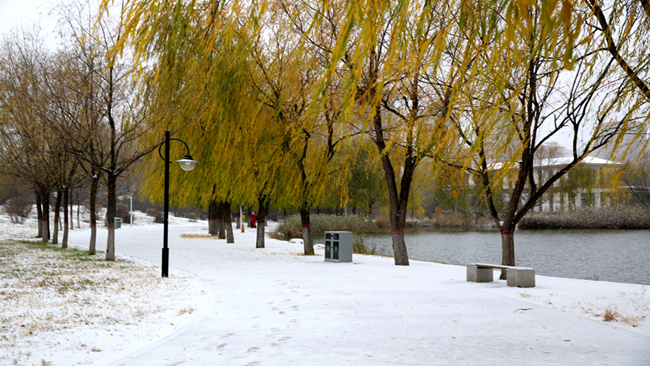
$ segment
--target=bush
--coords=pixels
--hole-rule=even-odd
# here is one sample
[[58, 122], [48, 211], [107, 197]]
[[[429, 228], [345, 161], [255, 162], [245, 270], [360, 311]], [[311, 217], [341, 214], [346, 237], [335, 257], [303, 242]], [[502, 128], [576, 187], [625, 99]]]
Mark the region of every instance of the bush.
[[148, 208], [150, 209], [146, 209], [146, 214], [151, 217], [156, 217], [159, 211], [160, 210], [158, 210], [154, 208]]
[[376, 247], [374, 246], [370, 247], [366, 245], [363, 237], [357, 236], [353, 239], [353, 253], [361, 254], [374, 255], [376, 252]]
[[[385, 229], [389, 229], [391, 228], [390, 217], [388, 216], [379, 216], [374, 219], [375, 225], [379, 228]], [[414, 228], [418, 226], [418, 221], [410, 220], [406, 220], [405, 223], [405, 227], [408, 228]]]
[[631, 207], [621, 206], [619, 207], [592, 207], [577, 209], [572, 211], [548, 213], [532, 212], [522, 219], [518, 225], [519, 229], [650, 229], [650, 210], [637, 207]]
[[188, 216], [189, 221], [192, 222], [196, 222], [198, 219], [198, 214], [194, 213], [189, 213]]
[[[361, 216], [354, 215], [348, 216], [320, 215], [311, 215], [310, 220], [312, 229], [312, 233], [322, 233], [326, 231], [342, 231], [365, 232], [376, 231], [378, 228], [374, 221]], [[302, 237], [302, 229], [301, 220], [299, 215], [293, 215], [286, 218], [274, 231], [270, 233], [270, 237], [282, 240], [289, 240], [292, 238]]]
[[421, 223], [421, 226], [440, 228], [454, 228], [465, 229], [478, 228], [493, 227], [494, 223], [490, 216], [479, 213], [474, 213], [454, 212], [438, 210], [436, 208], [436, 213], [427, 220]]
[[387, 216], [379, 216], [375, 218], [375, 222], [378, 227], [381, 228], [390, 228], [390, 218]]
[[3, 206], [3, 210], [11, 217], [12, 222], [21, 224], [25, 222], [31, 212], [34, 203], [31, 199], [21, 196], [7, 200]]
[[[157, 210], [156, 211], [154, 218], [154, 222], [157, 223], [164, 223], [164, 213]], [[149, 211], [148, 209], [147, 211]]]
[[125, 204], [119, 202], [116, 206], [116, 217], [118, 217], [122, 219], [122, 223], [126, 224], [131, 222], [130, 221], [129, 206]]

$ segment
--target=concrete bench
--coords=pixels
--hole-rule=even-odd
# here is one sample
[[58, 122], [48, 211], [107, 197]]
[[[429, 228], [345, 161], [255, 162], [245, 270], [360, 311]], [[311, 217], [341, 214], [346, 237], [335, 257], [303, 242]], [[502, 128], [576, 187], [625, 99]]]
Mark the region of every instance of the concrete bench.
[[535, 271], [531, 268], [507, 266], [490, 264], [475, 263], [467, 264], [467, 282], [493, 282], [493, 269], [506, 269], [507, 285], [513, 287], [520, 287], [524, 288], [531, 287], [535, 287]]

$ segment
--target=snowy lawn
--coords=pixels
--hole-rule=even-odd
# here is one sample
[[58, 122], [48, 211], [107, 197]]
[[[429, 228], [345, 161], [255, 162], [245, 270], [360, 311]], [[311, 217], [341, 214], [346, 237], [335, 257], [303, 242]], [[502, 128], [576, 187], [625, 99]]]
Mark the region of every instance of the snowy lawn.
[[[26, 315], [19, 321], [10, 320], [13, 327], [28, 323], [31, 318], [44, 319], [41, 331], [31, 335], [12, 330], [2, 334], [18, 334], [14, 342], [23, 342], [20, 350], [8, 349], [13, 355], [0, 360], [0, 364], [10, 364], [21, 355], [20, 364], [80, 365], [84, 363], [118, 365], [386, 365], [500, 365], [650, 365], [650, 298], [646, 286], [537, 276], [537, 287], [526, 289], [508, 288], [503, 280], [490, 283], [466, 283], [465, 267], [415, 261], [409, 267], [393, 266], [393, 258], [354, 255], [354, 263], [324, 263], [321, 247], [315, 256], [303, 256], [301, 244], [267, 239], [266, 249], [255, 249], [255, 231], [235, 232], [235, 246], [206, 236], [207, 222], [191, 223], [178, 219], [170, 228], [170, 279], [159, 280], [162, 239], [162, 225], [125, 226], [117, 231], [117, 252], [125, 258], [139, 258], [132, 265], [143, 266], [146, 260], [156, 264], [130, 273], [151, 272], [141, 284], [139, 296], [152, 298], [150, 314], [137, 315], [138, 301], [131, 301], [130, 286], [117, 286], [95, 277], [89, 280], [101, 285], [87, 287], [95, 309], [86, 311], [84, 301], [68, 303], [52, 321], [38, 317], [59, 307], [56, 277], [51, 297], [43, 299], [36, 312], [29, 303], [9, 303], [3, 298], [3, 311]], [[70, 236], [71, 246], [87, 248], [88, 230], [74, 230]], [[105, 247], [106, 230], [100, 229], [97, 247]], [[66, 315], [73, 326], [65, 330], [57, 322]], [[170, 307], [156, 313], [158, 303], [165, 303]], [[139, 277], [127, 275], [120, 280], [126, 283]], [[74, 314], [83, 314], [85, 321], [80, 325]], [[91, 314], [101, 314], [102, 321], [92, 321]], [[111, 270], [109, 278], [116, 278], [119, 271]], [[179, 314], [184, 309], [193, 309], [192, 314]], [[64, 292], [78, 295], [76, 288]], [[118, 321], [103, 320], [104, 314]], [[92, 352], [92, 347], [99, 347], [102, 352]]]
[[[103, 251], [92, 257], [80, 249], [64, 249], [34, 240], [3, 240], [0, 245], [0, 365], [74, 365], [104, 363], [140, 348], [143, 343], [152, 342], [170, 333], [180, 325], [190, 321], [195, 310], [206, 305], [207, 294], [195, 276], [188, 273], [177, 274], [173, 279], [162, 280], [159, 267], [141, 260], [120, 258], [114, 262], [104, 261]], [[29, 225], [2, 226], [3, 237], [10, 232], [21, 237], [35, 234], [36, 227]]]

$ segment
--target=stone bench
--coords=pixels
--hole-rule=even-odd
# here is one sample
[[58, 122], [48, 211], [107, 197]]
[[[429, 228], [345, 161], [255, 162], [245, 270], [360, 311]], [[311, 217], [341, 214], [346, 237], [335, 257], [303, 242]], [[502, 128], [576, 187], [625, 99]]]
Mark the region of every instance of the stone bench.
[[467, 264], [467, 282], [493, 282], [493, 269], [505, 269], [506, 271], [507, 285], [513, 287], [520, 287], [524, 288], [531, 287], [535, 287], [535, 271], [531, 268], [507, 266], [490, 264], [475, 263]]

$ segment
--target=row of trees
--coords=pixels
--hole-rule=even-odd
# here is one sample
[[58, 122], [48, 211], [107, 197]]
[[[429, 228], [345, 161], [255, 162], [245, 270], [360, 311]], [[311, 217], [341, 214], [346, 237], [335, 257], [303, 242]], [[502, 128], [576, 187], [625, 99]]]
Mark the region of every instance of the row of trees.
[[[109, 52], [118, 42], [124, 27], [118, 18], [104, 18], [96, 23], [97, 4], [74, 2], [60, 5], [53, 10], [59, 16], [59, 45], [54, 50], [36, 30], [23, 30], [5, 35], [0, 54], [0, 159], [3, 175], [17, 179], [25, 188], [34, 191], [38, 210], [39, 234], [44, 242], [48, 240], [50, 192], [56, 192], [55, 221], [52, 243], [58, 243], [57, 220], [62, 206], [64, 221], [68, 221], [69, 192], [73, 189], [86, 188], [90, 191], [90, 205], [91, 233], [89, 253], [96, 254], [96, 197], [101, 183], [107, 185], [108, 199], [106, 219], [109, 231], [106, 254], [106, 260], [115, 260], [114, 218], [115, 214], [117, 180], [142, 156], [152, 150], [154, 145], [142, 150], [137, 142], [148, 130], [142, 102], [138, 99], [137, 86], [129, 79], [135, 70], [126, 58]], [[67, 225], [64, 225], [63, 247], [67, 247]]]
[[[306, 255], [313, 253], [309, 211], [335, 200], [341, 206], [359, 198], [371, 203], [382, 190], [389, 202], [395, 264], [409, 265], [403, 233], [414, 181], [424, 170], [438, 175], [471, 174], [484, 205], [501, 231], [503, 264], [514, 265], [514, 227], [559, 180], [593, 152], [607, 145], [616, 152], [624, 134], [635, 133], [638, 141], [647, 128], [649, 102], [647, 41], [650, 11], [643, 0], [535, 2], [521, 0], [481, 1], [294, 0], [228, 1], [126, 0], [116, 9], [110, 0], [102, 0], [98, 22], [77, 12], [62, 11], [74, 49], [46, 55], [22, 42], [7, 42], [2, 79], [18, 84], [25, 91], [3, 90], [3, 129], [7, 146], [17, 145], [41, 155], [43, 160], [22, 162], [17, 174], [34, 190], [69, 185], [36, 178], [37, 173], [62, 176], [56, 157], [98, 183], [102, 176], [109, 188], [108, 210], [109, 236], [107, 259], [114, 255], [113, 223], [116, 179], [145, 154], [157, 148], [166, 129], [192, 146], [192, 155], [203, 164], [191, 175], [171, 174], [175, 204], [209, 208], [212, 221], [225, 220], [223, 206], [258, 206], [258, 247], [264, 247], [264, 224], [270, 206], [300, 211]], [[571, 141], [571, 159], [552, 174], [542, 177], [534, 175], [534, 164], [551, 138]], [[162, 200], [162, 164], [154, 153], [145, 165], [147, 180], [143, 188], [151, 200]], [[32, 63], [32, 79], [10, 73]], [[181, 146], [174, 146], [171, 156], [182, 156]], [[374, 178], [378, 167], [382, 175], [381, 187]], [[89, 14], [91, 7], [76, 6]], [[125, 63], [123, 54], [136, 61]], [[61, 141], [62, 153], [53, 148]]]
[[[211, 200], [242, 203], [257, 200], [262, 223], [269, 205], [296, 208], [301, 214], [306, 255], [313, 252], [308, 211], [328, 197], [339, 195], [343, 205], [358, 187], [342, 185], [353, 172], [364, 169], [357, 160], [372, 152], [372, 161], [381, 167], [390, 209], [395, 264], [409, 264], [403, 233], [414, 174], [423, 161], [430, 159], [437, 169], [450, 167], [471, 174], [479, 185], [486, 207], [501, 232], [503, 264], [514, 265], [514, 227], [554, 184], [592, 153], [606, 145], [618, 147], [624, 133], [635, 133], [640, 142], [648, 122], [648, 44], [650, 9], [643, 0], [601, 2], [597, 0], [541, 2], [519, 0], [483, 1], [388, 1], [384, 0], [342, 1], [271, 0], [250, 2], [216, 1], [129, 0], [125, 2], [126, 38], [113, 52], [132, 51], [140, 64], [153, 67], [141, 75], [158, 116], [199, 150], [193, 153], [203, 162], [200, 179], [177, 176], [174, 183], [189, 188], [182, 198], [185, 203], [207, 205]], [[544, 144], [554, 138], [570, 141], [570, 160], [555, 172], [539, 180], [533, 169]], [[153, 166], [147, 187], [152, 197], [159, 197], [159, 166]]]

